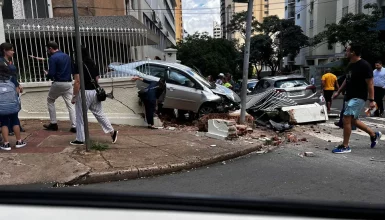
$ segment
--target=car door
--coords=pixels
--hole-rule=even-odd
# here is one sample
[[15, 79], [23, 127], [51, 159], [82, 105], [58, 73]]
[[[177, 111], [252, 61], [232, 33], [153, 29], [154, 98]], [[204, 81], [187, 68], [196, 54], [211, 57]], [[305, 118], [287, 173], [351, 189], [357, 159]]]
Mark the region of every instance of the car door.
[[170, 108], [183, 110], [187, 110], [196, 112], [199, 109], [203, 95], [201, 85], [192, 77], [188, 74], [183, 71], [173, 68], [169, 68], [166, 80], [166, 88], [167, 86], [166, 95], [166, 99], [164, 103], [164, 108]]
[[[144, 64], [142, 65], [137, 67], [136, 69], [142, 73], [145, 73], [140, 77], [142, 77], [147, 80], [154, 81], [159, 81], [160, 77], [161, 78], [165, 79], [166, 77], [167, 71], [167, 67], [165, 66], [153, 64]], [[137, 86], [139, 90], [147, 87], [149, 85], [139, 80], [137, 82]]]

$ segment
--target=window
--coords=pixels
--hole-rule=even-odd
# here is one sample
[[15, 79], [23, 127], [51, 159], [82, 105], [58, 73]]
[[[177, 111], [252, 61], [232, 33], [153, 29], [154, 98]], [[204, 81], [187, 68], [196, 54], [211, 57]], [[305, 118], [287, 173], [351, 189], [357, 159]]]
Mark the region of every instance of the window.
[[269, 8], [269, 5], [267, 4], [264, 5], [265, 8]]
[[136, 70], [137, 70], [143, 73], [148, 74], [155, 77], [161, 78], [165, 78], [167, 71], [166, 67], [162, 66], [158, 66], [154, 65], [145, 64], [137, 67], [136, 66]]
[[312, 20], [310, 20], [310, 24], [309, 28], [312, 29], [313, 27], [313, 25], [314, 21]]
[[300, 19], [300, 14], [297, 14], [297, 19]]
[[[23, 0], [23, 5], [25, 18], [49, 18], [48, 7], [48, 5], [46, 0]], [[12, 4], [12, 0], [11, 2], [11, 6]]]
[[346, 16], [344, 15], [348, 14], [348, 6], [344, 7], [342, 9], [342, 16]]
[[269, 14], [269, 11], [265, 11], [264, 14], [267, 15]]
[[285, 12], [287, 10], [287, 6], [285, 6]]
[[164, 5], [166, 6], [167, 12], [169, 16], [173, 23], [175, 22], [175, 19], [173, 14], [168, 4], [167, 0], [164, 0]]
[[298, 79], [292, 79], [282, 80], [275, 82], [275, 88], [291, 88], [304, 86], [308, 86], [309, 84], [306, 80], [305, 78], [300, 78]]
[[136, 1], [138, 0], [131, 0], [131, 8], [134, 10], [136, 10]]
[[267, 81], [265, 81], [262, 86], [263, 89], [266, 89], [270, 87], [270, 83]]
[[169, 73], [169, 76], [167, 80], [167, 83], [169, 83], [177, 85], [185, 86], [190, 88], [194, 88], [195, 86], [195, 82], [194, 82], [189, 78], [187, 77], [181, 72], [179, 70], [171, 69]]

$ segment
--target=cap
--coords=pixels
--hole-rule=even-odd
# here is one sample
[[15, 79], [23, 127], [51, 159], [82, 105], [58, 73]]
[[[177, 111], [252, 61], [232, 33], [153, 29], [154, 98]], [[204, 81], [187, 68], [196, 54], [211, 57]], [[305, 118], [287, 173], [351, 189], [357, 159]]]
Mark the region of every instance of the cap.
[[226, 76], [222, 73], [220, 73], [219, 76], [224, 76], [222, 77]]

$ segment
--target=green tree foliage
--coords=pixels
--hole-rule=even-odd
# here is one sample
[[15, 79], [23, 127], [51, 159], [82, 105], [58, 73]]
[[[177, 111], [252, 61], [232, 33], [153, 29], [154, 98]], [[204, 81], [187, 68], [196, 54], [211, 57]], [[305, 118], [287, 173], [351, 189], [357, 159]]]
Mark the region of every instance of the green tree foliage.
[[349, 13], [342, 17], [338, 24], [335, 23], [326, 25], [326, 30], [320, 33], [314, 37], [313, 42], [313, 46], [316, 46], [322, 43], [326, 42], [330, 46], [339, 43], [343, 45], [346, 48], [350, 42], [360, 43], [364, 48], [363, 52], [362, 57], [372, 63], [374, 63], [376, 59], [382, 59], [385, 51], [385, 43], [379, 39], [379, 32], [370, 29], [375, 27], [378, 20], [381, 19], [381, 11], [376, 4], [367, 4], [363, 7], [372, 13], [366, 14], [355, 14]]
[[217, 77], [219, 73], [225, 73], [229, 72], [236, 75], [237, 73], [237, 59], [239, 59], [239, 55], [234, 42], [223, 39], [215, 39], [209, 36], [207, 32], [199, 33], [197, 32], [192, 35], [187, 36], [184, 40], [178, 43], [177, 46], [178, 51], [177, 56], [181, 63], [185, 65], [190, 67], [199, 69], [204, 76], [212, 75], [213, 77]]

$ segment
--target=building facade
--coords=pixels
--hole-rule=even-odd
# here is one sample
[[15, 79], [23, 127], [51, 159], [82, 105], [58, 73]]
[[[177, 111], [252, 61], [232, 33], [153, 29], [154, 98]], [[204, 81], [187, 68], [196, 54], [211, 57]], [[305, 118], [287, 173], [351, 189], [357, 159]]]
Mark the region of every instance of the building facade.
[[222, 36], [221, 25], [219, 23], [215, 22], [213, 24], [213, 38], [222, 38]]
[[[247, 11], [247, 3], [235, 3], [231, 0], [221, 0], [221, 19], [222, 37], [229, 40], [234, 39], [238, 40], [239, 44], [243, 44], [245, 38], [239, 33], [232, 33], [226, 29], [228, 25], [229, 25], [233, 15], [243, 11]], [[276, 15], [280, 18], [285, 18], [285, 14], [284, 3], [280, 0], [255, 0], [253, 6], [253, 15], [257, 21], [262, 22], [264, 17], [270, 16], [272, 15]]]
[[183, 40], [184, 33], [183, 22], [182, 2], [182, 1], [183, 0], [176, 0], [175, 15], [176, 33], [176, 41], [178, 42], [182, 40]]
[[[364, 9], [364, 5], [370, 3], [376, 3], [376, 0], [340, 0], [336, 1], [322, 0], [286, 0], [285, 5], [285, 18], [294, 20], [296, 25], [300, 26], [305, 34], [309, 37], [310, 40], [315, 36], [325, 30], [325, 25], [333, 23], [338, 23], [343, 16], [348, 13], [371, 13], [366, 9]], [[315, 66], [323, 65], [332, 62], [336, 61], [343, 57], [344, 57], [344, 46], [337, 44], [329, 47], [326, 42], [322, 42], [314, 47], [309, 47], [301, 49], [300, 53], [295, 57], [286, 57], [284, 64], [287, 65], [295, 65], [301, 67], [301, 72], [305, 72]]]

